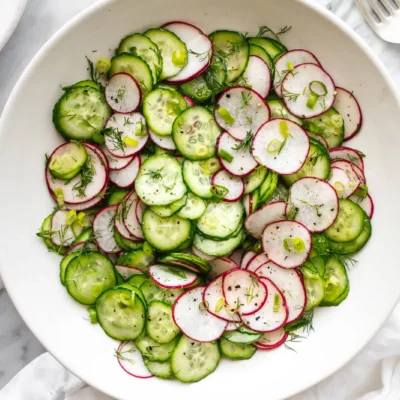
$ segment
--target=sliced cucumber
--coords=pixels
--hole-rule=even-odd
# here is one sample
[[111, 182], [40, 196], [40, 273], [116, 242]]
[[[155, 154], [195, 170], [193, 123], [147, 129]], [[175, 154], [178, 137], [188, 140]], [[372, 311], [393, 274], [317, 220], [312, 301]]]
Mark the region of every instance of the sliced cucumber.
[[220, 203], [213, 202], [209, 203], [205, 212], [198, 222], [197, 228], [203, 236], [218, 240], [219, 239], [227, 239], [233, 236], [242, 222], [244, 214], [244, 209], [241, 201], [240, 201], [230, 203], [226, 202], [218, 202]]
[[206, 209], [206, 205], [203, 199], [196, 196], [191, 193], [187, 193], [187, 200], [183, 208], [180, 209], [177, 214], [178, 217], [194, 220], [200, 218], [204, 213]]
[[67, 91], [73, 88], [80, 87], [88, 86], [101, 91], [103, 90], [103, 87], [101, 83], [93, 81], [94, 80], [83, 80], [71, 85], [66, 87], [62, 87], [63, 91]]
[[288, 51], [286, 47], [284, 45], [277, 41], [273, 39], [261, 37], [254, 37], [248, 39], [249, 43], [257, 45], [261, 47], [267, 52], [271, 59], [275, 61], [279, 56], [287, 52]]
[[210, 256], [221, 257], [225, 256], [229, 254], [239, 246], [240, 246], [246, 236], [242, 230], [237, 234], [238, 235], [233, 237], [226, 240], [218, 240], [218, 241], [206, 238], [199, 234], [195, 234], [193, 242], [194, 246], [203, 253], [204, 253]]
[[140, 297], [146, 309], [147, 306], [145, 298], [141, 290], [137, 287], [127, 282], [122, 282], [124, 283], [120, 283], [116, 288], [120, 288], [127, 289], [131, 291]]
[[226, 332], [223, 334], [223, 338], [224, 338], [230, 342], [236, 344], [249, 344], [254, 343], [259, 340], [262, 336], [264, 334], [253, 332], [254, 333], [240, 332], [239, 330], [235, 330], [235, 331]]
[[160, 300], [168, 304], [173, 304], [178, 297], [183, 293], [183, 289], [168, 289], [162, 288], [155, 283], [151, 279], [147, 279], [141, 284], [140, 288], [145, 297], [147, 303], [149, 304], [154, 301]]
[[220, 352], [217, 342], [202, 343], [192, 340], [185, 336], [182, 336], [174, 349], [171, 359], [172, 370], [175, 377], [180, 381], [186, 383], [198, 382], [213, 372], [214, 372], [218, 365], [220, 360]]
[[153, 253], [140, 249], [136, 250], [124, 253], [117, 259], [116, 264], [119, 265], [123, 265], [138, 268], [144, 272], [147, 272], [148, 267], [153, 263], [155, 259]]
[[151, 39], [144, 35], [137, 33], [128, 36], [121, 40], [119, 47], [116, 54], [129, 53], [135, 56], [138, 56], [144, 60], [148, 65], [152, 73], [153, 79], [153, 85], [157, 84], [158, 78], [160, 77], [162, 70], [162, 60], [161, 53], [157, 45], [151, 41]]
[[219, 341], [220, 346], [221, 354], [231, 359], [240, 360], [244, 360], [249, 359], [255, 354], [257, 350], [254, 346], [247, 344], [239, 344], [233, 343], [223, 338], [222, 337]]
[[295, 116], [289, 112], [285, 106], [283, 101], [279, 99], [268, 99], [267, 103], [270, 109], [271, 115], [271, 119], [280, 118], [288, 119], [300, 125], [300, 127], [303, 123], [303, 120]]
[[59, 100], [55, 106], [53, 112], [53, 121], [57, 129], [66, 139], [77, 140], [90, 140], [93, 136], [104, 128], [106, 122], [111, 115], [112, 111], [105, 100], [103, 92], [89, 86], [75, 87], [66, 92]]
[[206, 199], [210, 199], [213, 197], [211, 181], [212, 176], [215, 171], [209, 171], [206, 169], [207, 161], [197, 161], [185, 160], [183, 164], [182, 172], [184, 181], [190, 190], [190, 191], [201, 198]]
[[143, 303], [139, 296], [129, 289], [121, 288], [106, 290], [96, 301], [96, 312], [99, 323], [107, 335], [118, 340], [134, 340], [139, 337], [143, 330], [145, 325], [145, 317], [146, 311]]
[[342, 243], [354, 240], [362, 233], [364, 225], [364, 212], [359, 205], [348, 199], [339, 199], [339, 213], [336, 220], [330, 228], [325, 231], [326, 237], [332, 241]]
[[168, 344], [161, 344], [151, 339], [145, 331], [136, 339], [135, 343], [142, 355], [145, 360], [154, 361], [165, 361], [170, 359], [173, 350], [179, 338], [176, 338]]
[[271, 79], [275, 78], [274, 77], [275, 71], [275, 66], [273, 60], [265, 50], [264, 48], [258, 45], [254, 44], [250, 44], [250, 50], [249, 55], [251, 56], [252, 55], [260, 57], [268, 66], [270, 70], [271, 74]]
[[259, 194], [258, 205], [257, 203], [257, 208], [263, 204], [269, 201], [271, 197], [274, 193], [277, 187], [278, 181], [278, 176], [279, 175], [274, 172], [270, 171], [269, 172], [266, 178], [263, 182], [258, 189]]
[[344, 124], [343, 119], [337, 111], [337, 110], [332, 107], [321, 115], [310, 119], [305, 119], [303, 122], [303, 127], [310, 132], [314, 134], [322, 136], [325, 139], [329, 146], [329, 148], [339, 147], [343, 143], [344, 135]]
[[169, 379], [173, 378], [173, 374], [171, 366], [171, 362], [168, 360], [163, 362], [153, 361], [145, 361], [145, 364], [149, 371], [151, 373], [155, 376], [164, 379]]
[[325, 281], [325, 294], [321, 303], [322, 306], [328, 306], [335, 305], [335, 301], [340, 298], [347, 289], [349, 283], [347, 274], [346, 269], [342, 262], [338, 258], [332, 257], [328, 259], [326, 264]]
[[121, 72], [125, 72], [133, 76], [136, 80], [141, 88], [142, 92], [144, 96], [153, 89], [153, 78], [152, 73], [148, 64], [143, 60], [141, 58], [128, 53], [123, 53], [116, 56], [111, 59], [111, 67], [108, 73], [110, 78], [111, 77], [116, 74]]
[[65, 272], [65, 284], [69, 294], [76, 300], [82, 304], [91, 305], [95, 303], [97, 298], [106, 290], [116, 285], [116, 275], [114, 267], [110, 260], [102, 254], [97, 252], [93, 252], [86, 254], [82, 254], [70, 261]]
[[140, 288], [141, 284], [146, 280], [148, 279], [146, 275], [144, 274], [135, 274], [137, 275], [133, 275], [127, 282], [132, 285], [137, 287]]
[[[211, 99], [214, 103], [216, 94], [222, 92], [226, 86], [225, 81], [226, 83], [227, 77], [227, 68], [223, 58], [219, 56], [214, 53], [209, 67], [206, 71], [204, 75], [210, 89], [212, 89], [212, 94]], [[213, 108], [211, 105], [211, 112]]]
[[306, 161], [303, 166], [299, 171], [294, 174], [288, 175], [283, 176], [282, 178], [286, 185], [290, 186], [299, 179], [303, 177], [314, 177], [319, 178], [325, 180], [329, 178], [330, 172], [330, 157], [328, 152], [322, 144], [311, 138], [310, 139], [310, 147], [308, 155]]
[[213, 93], [208, 84], [203, 74], [194, 79], [181, 85], [180, 87], [183, 93], [192, 98], [196, 102], [200, 103], [204, 103], [208, 101], [211, 97]]
[[151, 209], [147, 209], [143, 215], [142, 226], [143, 234], [145, 237], [147, 242], [154, 248], [159, 251], [166, 252], [174, 250], [184, 243], [191, 235], [191, 221], [175, 216], [164, 218], [160, 217], [154, 213]]
[[182, 178], [182, 169], [181, 165], [174, 157], [166, 155], [155, 155], [150, 157], [142, 164], [135, 182], [135, 188], [138, 195], [144, 203], [151, 206], [156, 205], [164, 206], [181, 199], [185, 194], [187, 190]]
[[152, 40], [157, 46], [161, 52], [162, 60], [162, 71], [159, 77], [159, 81], [177, 75], [188, 62], [188, 54], [186, 46], [174, 33], [164, 29], [158, 28], [147, 30], [144, 34]]
[[109, 205], [111, 205], [120, 204], [121, 202], [126, 196], [129, 192], [129, 190], [121, 189], [113, 188], [115, 189], [112, 189], [111, 193], [108, 198], [107, 203]]
[[180, 114], [184, 110], [188, 107], [186, 101], [181, 94], [175, 91], [160, 88], [153, 91], [144, 99], [143, 108], [143, 113], [146, 119], [146, 121], [150, 129], [158, 135], [163, 136], [171, 135], [173, 126], [175, 120]]
[[222, 30], [220, 31], [216, 31], [210, 35], [211, 41], [212, 39], [215, 54], [222, 58], [225, 63], [227, 71], [226, 83], [233, 82], [241, 76], [245, 70], [249, 59], [249, 45], [245, 37], [241, 33], [233, 31]]
[[72, 252], [64, 256], [60, 263], [60, 279], [63, 285], [65, 284], [65, 272], [70, 262], [71, 261], [80, 254]]
[[154, 301], [149, 304], [146, 325], [146, 330], [150, 338], [157, 342], [161, 344], [165, 344], [169, 343], [175, 339], [180, 332], [173, 319], [172, 314], [172, 307], [164, 302], [160, 301]]
[[307, 299], [306, 311], [307, 311], [319, 305], [322, 301], [324, 297], [325, 293], [325, 282], [323, 278], [319, 274], [313, 264], [311, 264], [313, 268], [310, 268], [310, 264], [306, 263], [300, 268], [304, 278], [304, 284], [306, 289]]
[[151, 208], [154, 213], [161, 217], [169, 217], [175, 214], [179, 211], [186, 205], [187, 199], [187, 195], [184, 195], [182, 198], [168, 205], [164, 206], [152, 206]]
[[265, 167], [261, 166], [258, 166], [252, 173], [248, 175], [243, 178], [245, 185], [245, 190], [244, 194], [248, 194], [252, 192], [258, 188], [264, 181], [267, 175], [268, 171]]
[[186, 158], [192, 160], [203, 160], [211, 158], [215, 155], [217, 138], [221, 132], [219, 127], [215, 121], [213, 115], [206, 107], [196, 106], [183, 111], [175, 120], [172, 131], [172, 136], [175, 144], [179, 152]]
[[162, 263], [178, 266], [180, 266], [198, 273], [207, 273], [211, 271], [211, 267], [209, 263], [205, 260], [197, 256], [191, 254], [179, 253], [174, 252], [167, 255], [159, 258], [158, 261]]

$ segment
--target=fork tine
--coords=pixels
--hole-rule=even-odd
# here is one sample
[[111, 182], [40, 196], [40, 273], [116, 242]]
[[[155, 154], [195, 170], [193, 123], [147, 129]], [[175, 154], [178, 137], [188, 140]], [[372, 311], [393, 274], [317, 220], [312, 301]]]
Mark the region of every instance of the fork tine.
[[381, 22], [384, 21], [384, 20], [386, 17], [381, 7], [375, 2], [377, 0], [367, 0], [367, 1], [371, 8], [376, 14], [379, 18]]
[[354, 0], [366, 20], [370, 26], [374, 28], [377, 26], [377, 22], [371, 15], [370, 11], [366, 6], [363, 0]]
[[400, 0], [393, 0], [396, 5], [400, 8]]
[[[386, 9], [387, 11], [390, 15], [393, 14], [394, 8], [393, 4], [391, 4], [389, 0], [380, 0], [383, 5]], [[379, 5], [378, 6], [379, 8]]]

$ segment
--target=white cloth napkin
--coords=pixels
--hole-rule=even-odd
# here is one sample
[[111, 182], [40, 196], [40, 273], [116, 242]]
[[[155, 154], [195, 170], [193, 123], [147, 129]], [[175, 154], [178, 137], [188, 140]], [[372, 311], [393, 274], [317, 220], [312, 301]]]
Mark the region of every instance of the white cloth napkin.
[[[344, 367], [335, 374], [308, 390], [291, 398], [291, 400], [400, 400], [400, 303], [385, 325], [363, 351]], [[37, 358], [20, 372], [0, 393], [0, 400], [112, 400], [111, 398], [86, 385], [60, 365], [48, 352]], [[383, 61], [390, 58], [398, 61], [391, 63], [390, 74], [400, 84], [400, 66], [399, 47], [387, 44], [379, 40], [369, 28], [365, 22], [361, 22], [360, 15], [351, 0], [315, 0], [320, 4], [325, 6], [355, 29], [372, 48], [382, 56]]]

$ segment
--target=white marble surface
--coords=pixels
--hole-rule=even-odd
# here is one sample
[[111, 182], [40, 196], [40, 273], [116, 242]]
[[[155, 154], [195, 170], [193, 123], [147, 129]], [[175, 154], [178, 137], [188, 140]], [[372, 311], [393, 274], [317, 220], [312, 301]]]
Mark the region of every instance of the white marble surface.
[[[29, 0], [24, 14], [18, 26], [9, 42], [0, 53], [0, 114], [15, 83], [31, 59], [48, 38], [67, 21], [81, 10], [97, 0]], [[0, 389], [21, 369], [38, 355], [42, 353], [44, 349], [32, 334], [18, 315], [7, 294], [0, 278]], [[400, 45], [387, 44], [378, 39], [363, 20], [352, 0], [314, 0], [326, 7], [345, 21], [369, 44], [382, 60], [400, 89]]]

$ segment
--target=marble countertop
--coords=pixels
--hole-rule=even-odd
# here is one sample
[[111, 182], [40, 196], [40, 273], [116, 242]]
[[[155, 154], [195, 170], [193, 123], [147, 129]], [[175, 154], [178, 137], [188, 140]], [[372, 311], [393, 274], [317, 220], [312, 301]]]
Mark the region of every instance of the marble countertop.
[[[0, 53], [0, 114], [15, 83], [29, 62], [43, 44], [67, 21], [79, 12], [97, 0], [29, 0], [23, 16], [11, 39]], [[0, 389], [21, 369], [45, 350], [29, 330], [20, 317], [13, 306], [0, 278]], [[389, 44], [382, 41], [374, 34], [365, 22], [352, 0], [314, 0], [337, 15], [347, 23], [362, 37], [381, 59], [400, 89], [400, 45]]]

